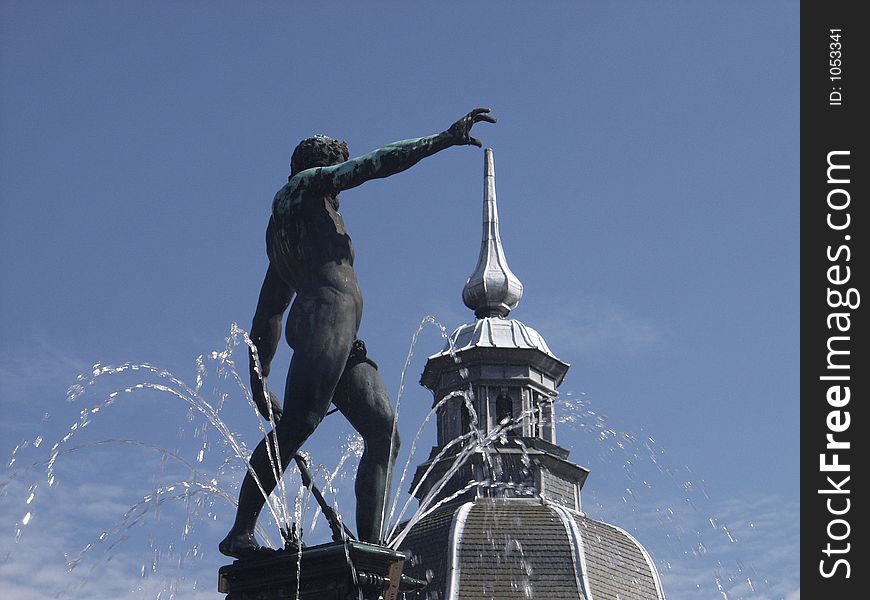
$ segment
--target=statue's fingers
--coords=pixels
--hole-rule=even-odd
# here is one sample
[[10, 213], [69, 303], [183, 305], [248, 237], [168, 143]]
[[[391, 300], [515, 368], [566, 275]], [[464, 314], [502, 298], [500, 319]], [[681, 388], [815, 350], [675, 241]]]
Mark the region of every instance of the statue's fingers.
[[479, 147], [483, 147], [481, 141], [473, 137], [469, 137], [468, 142], [471, 146], [472, 145]]
[[472, 117], [475, 123], [483, 121], [491, 123], [496, 123], [497, 121], [495, 118], [487, 114], [479, 114]]
[[488, 113], [492, 110], [489, 108], [478, 107], [473, 110], [468, 114], [474, 116], [484, 113]]

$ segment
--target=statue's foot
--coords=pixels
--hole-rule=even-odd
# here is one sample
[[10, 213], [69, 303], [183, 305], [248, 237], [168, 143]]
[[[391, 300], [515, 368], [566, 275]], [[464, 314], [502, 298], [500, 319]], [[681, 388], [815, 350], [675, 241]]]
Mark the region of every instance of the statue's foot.
[[219, 551], [224, 555], [235, 558], [241, 558], [259, 553], [263, 550], [257, 542], [252, 532], [236, 532], [232, 530], [219, 544]]

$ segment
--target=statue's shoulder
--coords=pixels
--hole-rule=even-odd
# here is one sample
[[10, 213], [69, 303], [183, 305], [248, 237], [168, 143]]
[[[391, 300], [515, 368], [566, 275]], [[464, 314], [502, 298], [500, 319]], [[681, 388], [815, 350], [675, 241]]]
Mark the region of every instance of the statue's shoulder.
[[298, 189], [299, 185], [293, 185], [293, 179], [277, 191], [273, 200], [272, 209], [273, 217], [280, 219], [289, 215], [297, 209], [301, 204], [301, 195]]
[[302, 205], [304, 199], [317, 191], [321, 168], [318, 167], [301, 172], [292, 177], [283, 187], [279, 189], [274, 198], [272, 208], [272, 213], [274, 217], [281, 219], [290, 215]]

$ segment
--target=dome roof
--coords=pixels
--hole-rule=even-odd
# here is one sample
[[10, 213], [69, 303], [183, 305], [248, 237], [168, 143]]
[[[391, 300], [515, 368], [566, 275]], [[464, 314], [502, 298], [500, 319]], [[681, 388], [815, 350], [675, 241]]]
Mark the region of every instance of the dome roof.
[[648, 554], [638, 541], [625, 531], [559, 505], [530, 499], [497, 499], [478, 498], [471, 502], [448, 506], [423, 519], [413, 527], [400, 548], [411, 554], [404, 571], [413, 577], [430, 580], [429, 588], [421, 593], [427, 597], [482, 600], [494, 598], [511, 599], [546, 598], [550, 600], [655, 600], [664, 598], [658, 573]]
[[441, 353], [434, 355], [432, 358], [449, 354], [452, 346], [453, 352], [460, 352], [474, 348], [530, 349], [538, 350], [555, 359], [556, 358], [541, 335], [534, 329], [517, 320], [498, 317], [485, 317], [459, 327], [451, 334]]

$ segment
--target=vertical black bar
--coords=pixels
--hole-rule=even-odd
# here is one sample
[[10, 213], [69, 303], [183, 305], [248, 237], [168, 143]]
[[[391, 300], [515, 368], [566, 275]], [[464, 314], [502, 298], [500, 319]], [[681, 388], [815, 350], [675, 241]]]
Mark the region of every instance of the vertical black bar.
[[870, 304], [870, 290], [866, 286], [868, 268], [866, 237], [870, 237], [866, 180], [870, 175], [866, 149], [868, 133], [861, 125], [869, 113], [865, 82], [870, 71], [866, 53], [869, 24], [858, 17], [859, 2], [803, 2], [801, 6], [801, 470], [801, 590], [805, 597], [833, 599], [863, 597], [867, 565], [857, 557], [865, 555], [868, 537], [863, 525], [867, 496], [857, 490], [868, 486], [867, 472], [857, 455], [868, 454], [866, 412], [870, 367], [865, 300]]

